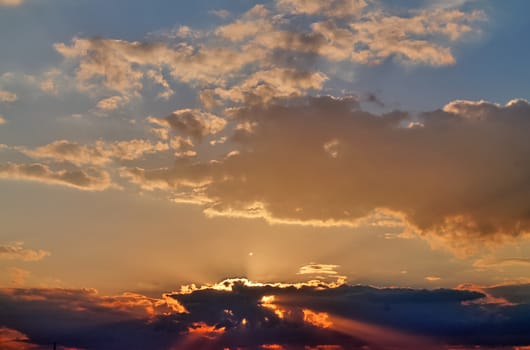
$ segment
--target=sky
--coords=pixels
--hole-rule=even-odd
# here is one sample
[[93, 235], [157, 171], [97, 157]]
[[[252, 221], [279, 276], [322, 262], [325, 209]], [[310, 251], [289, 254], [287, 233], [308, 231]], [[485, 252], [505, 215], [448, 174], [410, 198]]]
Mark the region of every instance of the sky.
[[530, 349], [530, 119], [528, 21], [529, 2], [522, 0], [196, 0], [191, 2], [163, 0], [0, 0], [0, 339], [2, 349], [84, 349]]

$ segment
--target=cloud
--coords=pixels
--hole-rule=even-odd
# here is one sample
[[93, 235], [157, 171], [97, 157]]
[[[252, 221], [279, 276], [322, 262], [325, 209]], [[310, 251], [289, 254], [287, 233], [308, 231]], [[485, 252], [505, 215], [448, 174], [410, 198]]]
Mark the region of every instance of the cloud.
[[425, 279], [426, 281], [431, 282], [437, 282], [441, 280], [443, 278], [436, 276], [426, 276]]
[[476, 260], [473, 264], [473, 267], [480, 269], [498, 268], [516, 266], [530, 266], [530, 259], [526, 258], [505, 258], [499, 259], [486, 257], [486, 258]]
[[[528, 317], [528, 304], [521, 299], [518, 305], [484, 304], [477, 303], [488, 296], [476, 290], [455, 289], [420, 290], [397, 288], [380, 288], [318, 282], [314, 281], [296, 284], [282, 283], [259, 283], [239, 278], [202, 286], [183, 286], [180, 291], [164, 294], [158, 299], [130, 293], [114, 296], [104, 296], [91, 289], [4, 289], [0, 291], [0, 306], [8, 312], [0, 314], [0, 322], [6, 328], [25, 335], [24, 341], [43, 345], [57, 341], [61, 346], [104, 349], [127, 349], [133, 347], [156, 349], [236, 348], [247, 349], [266, 348], [275, 344], [286, 349], [296, 349], [302, 347], [334, 346], [338, 349], [397, 348], [445, 349], [449, 347], [468, 346], [492, 347], [497, 346], [516, 346], [529, 343], [530, 321]], [[498, 294], [517, 295], [510, 291], [495, 290]]]
[[54, 185], [58, 185], [65, 186], [87, 191], [102, 191], [114, 187], [109, 174], [103, 170], [95, 168], [90, 168], [86, 170], [74, 169], [76, 170], [54, 170], [47, 165], [38, 163], [22, 164], [9, 162], [5, 163], [0, 163], [0, 179], [5, 179], [31, 181]]
[[15, 242], [17, 243], [0, 245], [0, 259], [16, 260], [27, 261], [37, 261], [41, 260], [47, 256], [51, 255], [50, 252], [43, 250], [37, 250], [25, 248], [23, 242]]
[[197, 49], [185, 43], [172, 48], [167, 44], [159, 42], [151, 43], [131, 42], [120, 40], [97, 38], [86, 39], [74, 38], [70, 46], [59, 42], [54, 48], [67, 59], [78, 63], [79, 67], [76, 74], [79, 89], [86, 91], [99, 91], [101, 86], [111, 91], [117, 92], [127, 96], [139, 95], [143, 87], [143, 79], [148, 78], [162, 86], [168, 92], [167, 82], [161, 73], [153, 74], [153, 72], [161, 72], [164, 68], [168, 69], [171, 77], [182, 82], [206, 84], [222, 81], [224, 75], [237, 71], [257, 58], [253, 52], [241, 53], [231, 48], [217, 47], [204, 47]]
[[0, 330], [0, 345], [2, 349], [7, 350], [23, 350], [38, 349], [38, 345], [30, 343], [28, 337], [24, 334], [18, 331], [9, 328], [1, 327]]
[[[128, 179], [131, 183], [136, 184], [145, 190], [154, 190], [158, 189], [163, 190], [184, 189], [188, 189], [184, 195], [186, 197], [204, 197], [197, 193], [198, 196], [194, 196], [195, 189], [205, 186], [211, 182], [211, 177], [204, 172], [206, 166], [202, 165], [197, 167], [184, 167], [188, 169], [178, 169], [163, 168], [152, 170], [148, 170], [138, 167], [131, 168], [123, 167], [121, 169], [120, 175], [124, 178]], [[177, 159], [177, 163], [190, 163], [186, 158]], [[203, 198], [208, 202], [208, 198]]]
[[[18, 98], [16, 94], [8, 91], [2, 90], [0, 90], [0, 102], [4, 102], [8, 103], [17, 101]], [[0, 4], [1, 6], [1, 2]]]
[[177, 110], [168, 116], [163, 118], [151, 117], [148, 118], [148, 122], [166, 129], [172, 129], [185, 135], [200, 139], [208, 135], [214, 135], [222, 131], [225, 127], [227, 123], [224, 119], [210, 113], [201, 111], [196, 109], [180, 109], [182, 110]]
[[32, 149], [24, 147], [15, 147], [16, 150], [34, 159], [42, 159], [51, 160], [57, 162], [68, 162], [77, 165], [105, 165], [115, 160], [135, 160], [147, 154], [152, 154], [160, 152], [168, 151], [170, 147], [167, 142], [152, 142], [148, 140], [140, 139], [107, 142], [100, 140], [91, 145], [85, 145], [65, 140], [58, 140], [48, 144], [38, 147]]
[[357, 16], [361, 14], [368, 4], [365, 0], [331, 0], [327, 1], [317, 0], [276, 0], [276, 3], [279, 8], [284, 11], [296, 14], [301, 14], [334, 17], [346, 17]]
[[331, 275], [337, 275], [336, 269], [341, 266], [337, 265], [327, 264], [319, 264], [311, 263], [311, 264], [300, 267], [298, 274], [310, 274]]
[[274, 68], [267, 71], [260, 71], [253, 74], [240, 84], [232, 87], [230, 89], [216, 88], [212, 92], [221, 99], [242, 103], [267, 103], [276, 98], [294, 97], [303, 95], [310, 90], [318, 90], [322, 89], [324, 82], [329, 78], [321, 72], [304, 71], [297, 69], [292, 69]]
[[[215, 90], [224, 100], [241, 101], [242, 95], [253, 92], [260, 96], [264, 94], [279, 97], [309, 89], [320, 89], [328, 76], [337, 75], [331, 67], [340, 62], [375, 65], [392, 58], [401, 63], [441, 66], [455, 63], [452, 47], [466, 35], [478, 32], [477, 23], [486, 16], [479, 10], [464, 11], [457, 6], [413, 9], [408, 9], [398, 13], [385, 9], [383, 5], [360, 0], [278, 0], [273, 4], [258, 4], [230, 22], [206, 32], [182, 26], [157, 39], [142, 42], [103, 38], [73, 38], [71, 43], [55, 43], [55, 50], [76, 67], [75, 76], [78, 89], [97, 95], [116, 93], [127, 98], [141, 94], [147, 80], [162, 89], [157, 97], [167, 99], [175, 93], [172, 85], [175, 81], [188, 84], [195, 89]], [[107, 109], [115, 109], [119, 104], [116, 96], [99, 102]], [[299, 76], [305, 76], [305, 83], [300, 80]]]
[[[449, 47], [427, 39], [433, 35], [441, 35], [452, 41], [458, 40], [464, 35], [473, 31], [472, 23], [483, 19], [483, 13], [479, 11], [467, 13], [454, 9], [439, 9], [437, 10], [422, 10], [414, 12], [411, 17], [390, 16], [379, 13], [370, 14], [368, 21], [355, 22], [350, 25], [350, 29], [356, 33], [353, 37], [357, 45], [362, 48], [352, 54], [355, 60], [363, 62], [370, 62], [377, 63], [386, 58], [394, 56], [398, 59], [406, 62], [419, 63], [436, 66], [454, 64], [456, 61]], [[316, 24], [317, 29], [327, 28], [322, 33], [328, 36], [335, 35], [337, 29], [329, 24]]]
[[[525, 130], [530, 126], [530, 104], [523, 100], [514, 100], [503, 106], [490, 103], [463, 102], [451, 103], [442, 109], [423, 113], [417, 116], [397, 111], [379, 116], [361, 110], [356, 98], [335, 98], [322, 96], [280, 101], [264, 106], [241, 107], [229, 110], [230, 116], [239, 125], [249, 125], [233, 129], [231, 139], [238, 151], [234, 156], [212, 162], [177, 162], [173, 168], [131, 170], [128, 175], [145, 189], [155, 187], [169, 190], [183, 183], [198, 185], [192, 189], [195, 196], [200, 195], [207, 214], [262, 218], [274, 223], [285, 223], [321, 226], [355, 226], [372, 215], [380, 225], [400, 226], [429, 239], [433, 246], [445, 246], [462, 255], [470, 254], [483, 246], [492, 246], [525, 236], [530, 232], [529, 195], [525, 180], [530, 174], [526, 159], [530, 146]], [[422, 127], [408, 128], [411, 121], [419, 123]]]
[[218, 9], [220, 10], [214, 10], [210, 11], [210, 13], [220, 18], [221, 18], [225, 19], [231, 16], [231, 14], [228, 10], [222, 9]]
[[268, 32], [272, 31], [274, 26], [273, 22], [270, 16], [270, 12], [262, 5], [257, 5], [247, 12], [239, 19], [229, 24], [220, 27], [216, 30], [216, 34], [234, 42], [240, 42], [251, 37], [255, 37], [258, 33]]
[[111, 111], [115, 110], [119, 108], [128, 101], [128, 98], [120, 96], [114, 96], [100, 100], [97, 104], [97, 108], [107, 111]]
[[7, 123], [7, 121], [1, 114], [0, 117], [0, 125]]

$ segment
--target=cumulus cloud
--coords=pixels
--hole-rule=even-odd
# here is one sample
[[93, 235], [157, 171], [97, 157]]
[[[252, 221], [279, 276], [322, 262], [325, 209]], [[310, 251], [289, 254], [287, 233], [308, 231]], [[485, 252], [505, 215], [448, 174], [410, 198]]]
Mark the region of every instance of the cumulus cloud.
[[[131, 170], [128, 175], [144, 188], [171, 188], [183, 183], [197, 183], [194, 194], [203, 196], [207, 214], [265, 218], [272, 222], [308, 224], [319, 226], [354, 225], [376, 212], [382, 225], [398, 226], [401, 220], [408, 230], [429, 238], [433, 245], [444, 245], [461, 254], [469, 254], [482, 245], [492, 245], [525, 236], [530, 230], [528, 191], [525, 180], [530, 174], [526, 160], [530, 147], [525, 131], [529, 126], [530, 104], [523, 100], [514, 100], [503, 106], [490, 103], [461, 102], [448, 104], [445, 108], [415, 116], [398, 111], [382, 115], [375, 115], [361, 110], [355, 98], [316, 97], [279, 102], [265, 106], [241, 107], [230, 111], [232, 119], [251, 128], [236, 127], [230, 139], [238, 145], [238, 154], [213, 162], [179, 162], [172, 168]], [[412, 119], [421, 122], [422, 127], [408, 128]]]
[[0, 179], [5, 179], [31, 181], [54, 185], [61, 185], [87, 191], [100, 191], [115, 187], [108, 172], [95, 168], [90, 168], [86, 170], [74, 169], [76, 170], [54, 170], [47, 165], [38, 163], [20, 164], [9, 162], [5, 163], [0, 163]]
[[322, 89], [324, 82], [328, 79], [326, 75], [320, 72], [303, 71], [303, 70], [288, 68], [274, 68], [267, 71], [260, 71], [253, 74], [240, 84], [232, 87], [230, 89], [216, 88], [211, 91], [221, 99], [242, 103], [267, 103], [276, 98], [294, 97], [303, 95], [310, 90], [318, 90]]
[[0, 259], [16, 260], [27, 261], [38, 261], [50, 255], [50, 252], [43, 250], [37, 250], [25, 248], [23, 242], [15, 242], [17, 243], [0, 245]]
[[56, 50], [67, 59], [79, 62], [79, 68], [76, 74], [78, 86], [81, 90], [96, 91], [101, 86], [124, 95], [138, 95], [143, 87], [143, 78], [150, 78], [168, 91], [165, 78], [159, 73], [163, 68], [167, 68], [174, 79], [185, 82], [211, 83], [222, 80], [223, 76], [239, 69], [255, 60], [255, 53], [250, 52], [242, 53], [230, 48], [222, 47], [204, 47], [197, 50], [193, 47], [184, 43], [175, 47], [171, 47], [164, 43], [151, 43], [131, 42], [120, 40], [97, 38], [86, 39], [74, 38], [70, 46], [61, 42], [55, 45]]
[[[395, 13], [377, 4], [362, 0], [278, 0], [273, 4], [257, 4], [237, 18], [210, 31], [202, 34], [189, 27], [180, 27], [169, 42], [159, 41], [140, 42], [103, 38], [73, 38], [71, 43], [56, 43], [55, 48], [64, 58], [78, 66], [75, 75], [79, 89], [91, 92], [114, 92], [126, 97], [140, 95], [146, 80], [158, 85], [162, 90], [157, 96], [167, 99], [174, 93], [171, 83], [175, 81], [191, 84], [193, 88], [216, 89], [223, 99], [240, 102], [242, 95], [256, 88], [258, 95], [266, 94], [281, 97], [295, 90], [320, 89], [329, 74], [321, 69], [330, 67], [329, 63], [344, 62], [367, 64], [379, 64], [388, 59], [395, 58], [397, 62], [438, 66], [456, 63], [451, 47], [467, 34], [477, 32], [477, 22], [485, 17], [481, 11], [463, 11], [456, 6], [416, 9]], [[118, 105], [117, 97], [101, 101], [101, 107], [114, 108]], [[306, 82], [299, 80], [303, 75]]]
[[[395, 56], [400, 60], [418, 63], [422, 63], [436, 66], [454, 64], [456, 61], [449, 47], [429, 40], [428, 37], [434, 34], [444, 36], [451, 41], [456, 41], [466, 34], [473, 31], [472, 23], [484, 18], [482, 12], [478, 11], [467, 13], [454, 9], [440, 9], [438, 10], [425, 10], [416, 12], [410, 17], [389, 16], [384, 14], [378, 13], [371, 14], [368, 21], [355, 22], [350, 25], [356, 45], [363, 47], [352, 54], [354, 59], [364, 62], [372, 62], [377, 63], [390, 56]], [[318, 29], [325, 28], [327, 34], [333, 38], [337, 29], [330, 27], [329, 23], [317, 25]]]
[[263, 5], [257, 5], [247, 12], [239, 19], [229, 24], [220, 27], [216, 30], [216, 34], [221, 36], [229, 40], [237, 42], [243, 41], [245, 39], [256, 36], [259, 32], [270, 32], [273, 28], [273, 22], [271, 18], [270, 13]]
[[[450, 346], [516, 346], [530, 342], [527, 299], [518, 298], [519, 303], [510, 305], [481, 303], [488, 296], [483, 292], [463, 288], [452, 289], [424, 290], [354, 286], [314, 281], [296, 284], [282, 283], [260, 283], [238, 278], [202, 286], [183, 286], [180, 291], [163, 294], [159, 299], [131, 293], [114, 296], [102, 296], [92, 289], [4, 289], [0, 291], [0, 305], [9, 312], [0, 314], [0, 322], [8, 329], [26, 335], [24, 341], [44, 345], [56, 341], [62, 346], [104, 349], [127, 349], [133, 347], [157, 349], [238, 348], [245, 349], [268, 348], [276, 344], [276, 348], [295, 349], [302, 347], [334, 346], [338, 349], [398, 348], [444, 349]], [[504, 294], [513, 300], [526, 286], [514, 289], [490, 291], [497, 294]], [[467, 334], [474, 334], [471, 340]]]

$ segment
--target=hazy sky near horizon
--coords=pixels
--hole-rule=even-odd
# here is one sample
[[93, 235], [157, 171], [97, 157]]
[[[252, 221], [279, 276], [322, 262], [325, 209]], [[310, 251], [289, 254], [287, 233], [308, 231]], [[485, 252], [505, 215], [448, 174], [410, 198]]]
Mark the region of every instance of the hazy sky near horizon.
[[313, 279], [383, 287], [440, 288], [467, 289], [461, 286], [490, 286], [530, 284], [530, 144], [529, 61], [530, 3], [524, 0], [425, 0], [403, 1], [369, 0], [214, 0], [179, 1], [83, 0], [0, 0], [0, 288], [35, 288], [96, 289], [104, 296], [131, 291], [155, 297], [190, 283], [202, 285], [230, 278], [247, 278], [252, 281], [296, 283]]

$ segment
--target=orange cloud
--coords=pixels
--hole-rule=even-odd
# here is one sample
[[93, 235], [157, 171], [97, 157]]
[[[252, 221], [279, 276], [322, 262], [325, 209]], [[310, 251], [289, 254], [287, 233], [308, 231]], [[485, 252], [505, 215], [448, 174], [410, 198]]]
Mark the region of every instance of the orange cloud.
[[60, 288], [50, 289], [42, 288], [22, 289], [13, 288], [9, 289], [1, 289], [0, 293], [13, 301], [40, 301], [45, 302], [50, 306], [55, 306], [61, 309], [89, 314], [103, 310], [118, 317], [137, 318], [141, 319], [155, 317], [153, 316], [177, 313], [186, 313], [187, 311], [177, 300], [168, 297], [164, 295], [160, 298], [151, 298], [140, 294], [132, 293], [124, 293], [120, 295], [112, 296], [101, 296], [96, 289], [64, 289]]
[[[0, 102], [4, 102], [8, 103], [17, 101], [18, 98], [16, 94], [5, 90], [0, 90]], [[1, 2], [0, 4], [1, 6]]]
[[16, 330], [2, 327], [0, 329], [0, 348], [4, 350], [25, 350], [38, 349], [39, 347], [35, 344], [30, 343], [28, 337], [24, 334]]
[[[457, 102], [448, 104], [444, 109], [413, 116], [405, 112], [377, 115], [362, 111], [356, 98], [308, 97], [276, 102], [265, 106], [255, 105], [230, 109], [230, 117], [243, 127], [235, 126], [230, 139], [237, 147], [237, 152], [226, 158], [209, 162], [177, 162], [173, 168], [147, 169], [123, 169], [122, 174], [145, 189], [180, 189], [180, 198], [195, 198], [194, 202], [205, 206], [204, 211], [207, 216], [262, 218], [271, 223], [321, 226], [348, 226], [371, 225], [400, 227], [410, 235], [417, 234], [429, 240], [433, 247], [445, 247], [462, 256], [472, 254], [484, 247], [493, 247], [530, 234], [530, 222], [524, 177], [530, 172], [524, 160], [530, 147], [527, 136], [521, 131], [529, 127], [526, 114], [530, 112], [530, 104], [523, 100], [514, 100], [503, 106], [490, 103]], [[411, 121], [421, 122], [421, 127], [408, 128]]]
[[13, 147], [18, 151], [34, 159], [41, 159], [50, 160], [56, 162], [68, 162], [77, 165], [96, 165], [100, 166], [111, 162], [115, 159], [120, 160], [135, 160], [147, 154], [152, 154], [166, 151], [170, 148], [168, 144], [163, 142], [154, 142], [143, 139], [134, 139], [130, 140], [107, 142], [100, 140], [91, 145], [85, 145], [66, 140], [58, 140], [48, 144], [34, 148], [18, 147]]
[[0, 245], [0, 259], [18, 260], [25, 261], [39, 261], [47, 256], [51, 255], [50, 252], [43, 250], [37, 250], [24, 248], [24, 242], [16, 242], [12, 244]]
[[303, 309], [304, 321], [313, 325], [317, 327], [324, 328], [329, 328], [333, 326], [333, 322], [330, 321], [330, 317], [328, 313], [322, 312], [315, 312], [309, 309]]
[[225, 328], [223, 327], [210, 326], [203, 322], [199, 322], [201, 323], [195, 323], [191, 325], [188, 329], [188, 333], [192, 335], [197, 335], [211, 339], [215, 338], [219, 335], [225, 332]]
[[0, 179], [6, 179], [30, 181], [39, 182], [52, 185], [60, 185], [70, 187], [81, 190], [90, 191], [102, 191], [114, 187], [110, 176], [106, 171], [95, 168], [90, 168], [86, 170], [54, 170], [47, 165], [38, 163], [24, 164], [18, 164], [9, 162], [0, 164]]
[[214, 135], [222, 131], [225, 127], [227, 123], [226, 120], [210, 113], [197, 110], [187, 109], [175, 110], [171, 115], [164, 118], [149, 117], [147, 120], [148, 122], [163, 128], [175, 130], [189, 136], [199, 139], [208, 135]]

